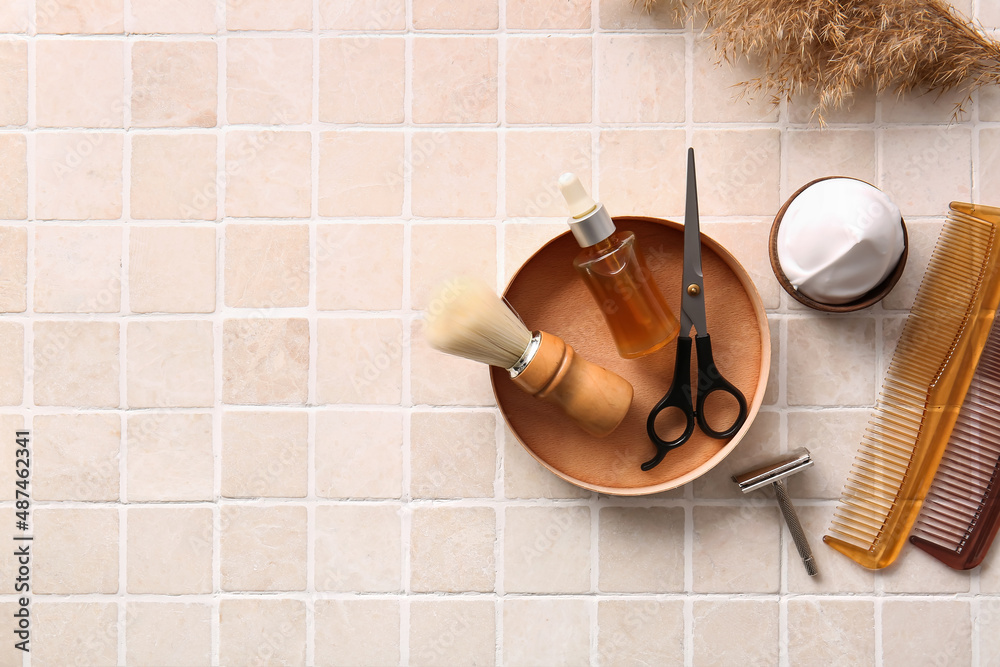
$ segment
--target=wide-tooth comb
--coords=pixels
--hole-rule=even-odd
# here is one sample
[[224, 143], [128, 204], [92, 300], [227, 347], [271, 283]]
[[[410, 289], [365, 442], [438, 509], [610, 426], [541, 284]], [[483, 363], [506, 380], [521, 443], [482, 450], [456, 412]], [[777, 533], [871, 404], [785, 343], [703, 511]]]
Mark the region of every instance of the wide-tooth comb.
[[950, 436], [990, 330], [1000, 297], [1000, 248], [997, 237], [1000, 209], [953, 202], [894, 354], [873, 413], [824, 542], [872, 570], [885, 567], [897, 557], [918, 514]]
[[926, 498], [910, 540], [915, 545], [952, 568], [961, 570], [974, 568], [982, 562], [1000, 527], [1000, 326], [995, 325], [981, 357], [942, 460]]

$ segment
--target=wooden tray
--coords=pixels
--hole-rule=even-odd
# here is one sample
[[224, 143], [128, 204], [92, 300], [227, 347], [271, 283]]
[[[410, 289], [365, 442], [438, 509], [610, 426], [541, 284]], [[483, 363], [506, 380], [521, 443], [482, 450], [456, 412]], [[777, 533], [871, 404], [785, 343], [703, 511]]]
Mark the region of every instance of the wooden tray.
[[[699, 477], [724, 459], [747, 433], [762, 401], [770, 364], [770, 339], [766, 313], [752, 280], [736, 259], [714, 240], [702, 235], [702, 253], [707, 319], [715, 360], [723, 375], [746, 395], [750, 412], [744, 427], [729, 440], [713, 440], [696, 428], [689, 442], [667, 454], [661, 465], [646, 473], [639, 466], [654, 455], [655, 448], [646, 435], [645, 418], [670, 385], [676, 350], [674, 343], [646, 357], [630, 360], [620, 358], [596, 303], [571, 263], [581, 249], [568, 231], [539, 249], [514, 275], [504, 295], [529, 328], [559, 335], [587, 359], [617, 373], [633, 384], [635, 394], [631, 408], [621, 425], [605, 439], [588, 435], [553, 406], [530, 397], [514, 385], [505, 369], [491, 368], [491, 378], [497, 403], [507, 424], [527, 451], [554, 474], [580, 487], [611, 495], [645, 495], [672, 489]], [[683, 254], [683, 225], [672, 221], [639, 217], [615, 217], [617, 228], [633, 232], [663, 295], [679, 318]]]

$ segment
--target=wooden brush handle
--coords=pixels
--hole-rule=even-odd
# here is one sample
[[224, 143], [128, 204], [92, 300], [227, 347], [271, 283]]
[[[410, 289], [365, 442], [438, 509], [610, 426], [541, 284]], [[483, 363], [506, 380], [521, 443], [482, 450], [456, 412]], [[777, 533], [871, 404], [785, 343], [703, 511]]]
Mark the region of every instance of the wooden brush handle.
[[598, 437], [606, 436], [613, 431], [624, 418], [632, 401], [633, 389], [630, 383], [618, 375], [586, 360], [576, 354], [573, 348], [557, 336], [542, 332], [540, 345], [528, 366], [512, 380], [528, 393], [558, 406], [587, 432]]

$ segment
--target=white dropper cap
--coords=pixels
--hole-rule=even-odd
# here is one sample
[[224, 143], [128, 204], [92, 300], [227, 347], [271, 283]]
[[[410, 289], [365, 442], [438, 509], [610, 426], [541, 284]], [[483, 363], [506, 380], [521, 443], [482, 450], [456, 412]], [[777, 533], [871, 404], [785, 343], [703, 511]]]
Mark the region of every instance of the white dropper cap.
[[586, 190], [576, 175], [572, 173], [564, 173], [559, 179], [558, 184], [561, 192], [568, 205], [572, 217], [568, 221], [569, 226], [579, 244], [583, 247], [589, 247], [609, 237], [616, 230], [613, 221], [602, 205], [594, 200]]

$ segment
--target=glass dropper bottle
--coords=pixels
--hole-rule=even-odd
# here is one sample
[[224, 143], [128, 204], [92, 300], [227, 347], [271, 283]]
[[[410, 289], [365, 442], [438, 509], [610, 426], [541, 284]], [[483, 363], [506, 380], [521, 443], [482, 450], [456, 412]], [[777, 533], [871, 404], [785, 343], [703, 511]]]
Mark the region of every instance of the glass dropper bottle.
[[581, 275], [604, 316], [621, 357], [631, 359], [655, 352], [673, 340], [678, 334], [679, 324], [656, 285], [632, 232], [618, 229], [601, 203], [594, 201], [574, 174], [566, 173], [559, 178], [559, 186], [571, 212], [568, 223], [575, 238], [583, 249], [574, 260], [573, 265]]

